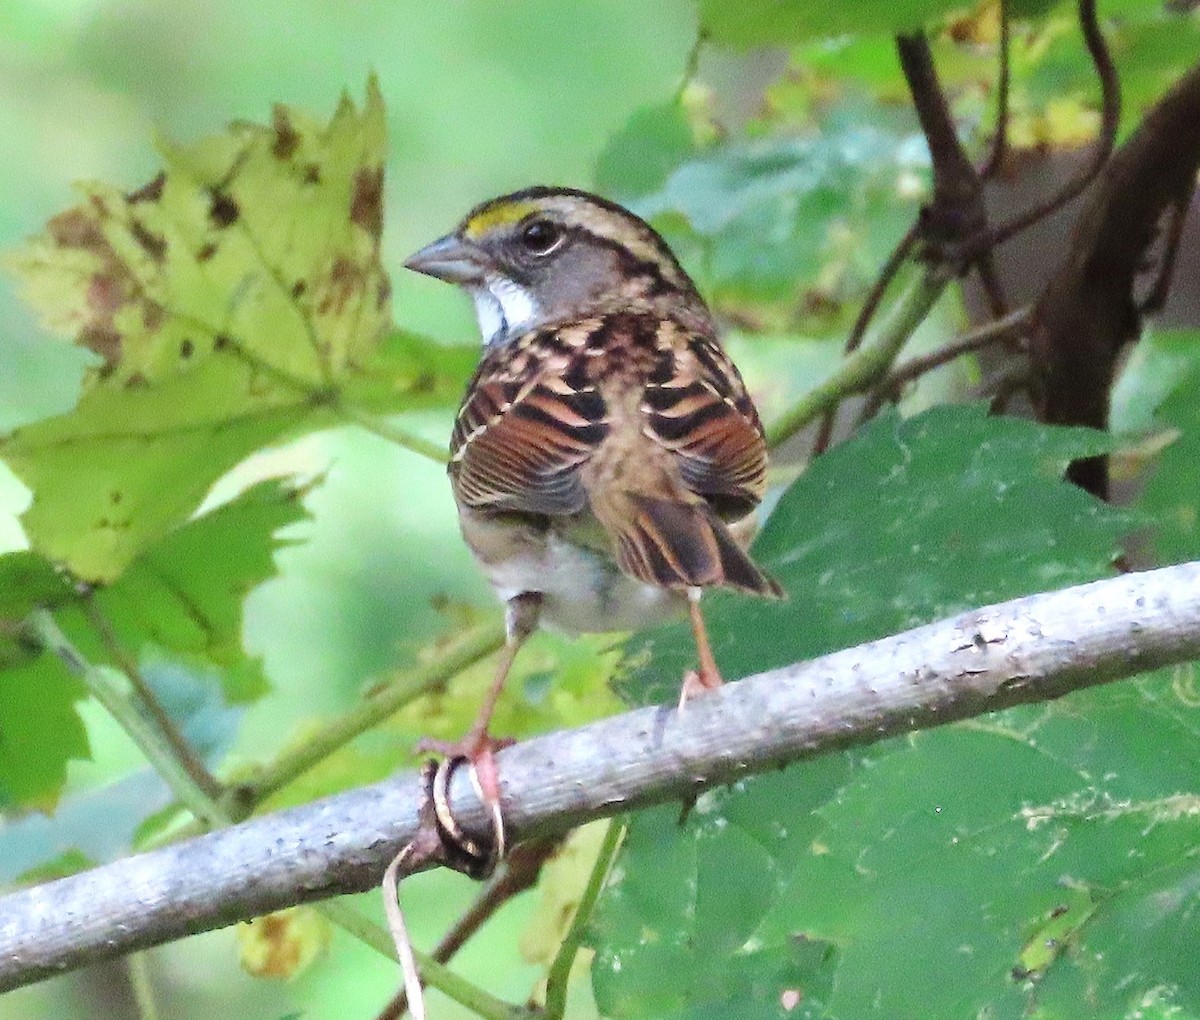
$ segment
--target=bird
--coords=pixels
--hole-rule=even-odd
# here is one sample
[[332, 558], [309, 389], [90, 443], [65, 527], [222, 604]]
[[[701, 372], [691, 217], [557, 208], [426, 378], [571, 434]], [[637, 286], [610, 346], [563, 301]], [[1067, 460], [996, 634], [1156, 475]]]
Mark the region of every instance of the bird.
[[454, 744], [424, 743], [422, 747], [489, 763], [487, 797], [499, 803], [489, 722], [519, 648], [539, 624], [568, 633], [630, 631], [688, 613], [699, 660], [681, 683], [680, 703], [722, 683], [700, 608], [701, 595], [709, 588], [729, 588], [767, 598], [782, 598], [784, 590], [745, 552], [766, 486], [767, 448], [759, 414], [735, 365], [720, 343], [714, 318], [694, 283], [659, 233], [633, 212], [599, 196], [571, 188], [536, 186], [485, 201], [468, 212], [455, 229], [409, 257], [406, 268], [464, 288], [473, 301], [484, 350], [453, 424], [448, 470], [463, 537], [505, 608], [506, 641], [491, 685], [469, 732]]

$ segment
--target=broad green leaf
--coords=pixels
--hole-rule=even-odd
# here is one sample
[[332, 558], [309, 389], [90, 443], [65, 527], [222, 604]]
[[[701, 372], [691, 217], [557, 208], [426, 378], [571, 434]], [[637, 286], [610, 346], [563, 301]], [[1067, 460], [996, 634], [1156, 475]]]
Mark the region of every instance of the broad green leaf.
[[685, 827], [679, 827], [679, 808], [671, 806], [639, 813], [632, 818], [626, 841], [590, 928], [589, 940], [597, 954], [592, 968], [594, 992], [603, 1016], [617, 1020], [640, 1018], [797, 1017], [823, 1017], [822, 1004], [828, 1002], [838, 950], [830, 941], [791, 932], [765, 938], [758, 934], [762, 922], [788, 888], [796, 859], [807, 853], [816, 828], [811, 813], [850, 776], [847, 759], [835, 756], [813, 762], [802, 785], [788, 773], [758, 779], [774, 813], [758, 812], [745, 795], [746, 783], [707, 793], [698, 800]]
[[1178, 437], [1162, 452], [1141, 500], [1141, 507], [1156, 519], [1154, 542], [1160, 561], [1165, 563], [1186, 561], [1200, 557], [1200, 344], [1193, 335], [1191, 339], [1188, 363], [1178, 378], [1178, 383], [1159, 408], [1158, 416], [1165, 424], [1178, 430]]
[[[705, 598], [705, 614], [723, 672], [732, 679], [914, 627], [972, 607], [1094, 579], [1107, 573], [1118, 548], [1117, 538], [1133, 528], [1134, 516], [1105, 506], [1059, 478], [1070, 460], [1107, 450], [1110, 440], [1083, 429], [1052, 429], [1016, 419], [989, 417], [982, 406], [939, 407], [906, 421], [893, 414], [879, 417], [854, 438], [819, 458], [782, 496], [753, 548], [755, 558], [787, 588], [788, 600], [776, 603], [720, 593]], [[627, 683], [626, 693], [638, 702], [670, 701], [675, 680], [691, 667], [694, 654], [687, 626], [677, 625], [651, 633], [645, 641], [654, 658]]]
[[637, 111], [620, 131], [612, 137], [598, 159], [595, 175], [598, 188], [623, 202], [661, 188], [671, 172], [696, 149], [691, 126], [681, 103], [645, 107]]
[[[1034, 894], [1013, 895], [1014, 877], [996, 863], [1027, 830], [1022, 805], [1052, 804], [1087, 785], [1083, 777], [1117, 769], [1132, 789], [1147, 776], [1174, 788], [1190, 764], [1179, 748], [1171, 774], [1132, 765], [1158, 733], [1155, 712], [1183, 735], [1199, 725], [1180, 704], [1161, 706], [1136, 690], [1114, 710], [1102, 709], [1109, 691], [1095, 692], [1095, 715], [1056, 706], [1041, 716], [1010, 715], [1041, 735], [1025, 738], [1017, 722], [955, 727], [888, 743], [867, 751], [832, 755], [704, 797], [681, 833], [672, 807], [638, 815], [596, 922], [595, 994], [607, 1016], [718, 1016], [726, 987], [740, 988], [739, 1015], [787, 1016], [781, 996], [791, 989], [808, 1016], [975, 1016], [984, 1003], [999, 1009], [1024, 1003], [1009, 974], [1062, 892], [1051, 880]], [[816, 461], [782, 497], [754, 548], [755, 557], [789, 589], [789, 602], [768, 605], [742, 596], [705, 599], [706, 615], [719, 662], [730, 678], [820, 654], [993, 601], [1104, 576], [1132, 518], [1060, 481], [1069, 460], [1107, 448], [1099, 434], [989, 417], [979, 407], [945, 407], [906, 420], [887, 415]], [[625, 689], [637, 701], [667, 700], [695, 656], [685, 627], [664, 628], [644, 641], [650, 664], [636, 668]], [[978, 831], [998, 844], [963, 854], [954, 839]], [[1030, 867], [1047, 846], [1038, 842], [1013, 858]], [[923, 842], [911, 847], [897, 838], [920, 823]], [[804, 969], [787, 953], [814, 946]], [[992, 924], [998, 902], [1012, 913]], [[1133, 742], [1125, 754], [1110, 730]], [[956, 979], [945, 981], [947, 960], [954, 960]], [[1123, 712], [1135, 713], [1140, 727], [1129, 728]], [[1112, 795], [1127, 787], [1111, 777]]]
[[361, 112], [345, 99], [327, 126], [286, 107], [277, 107], [272, 126], [242, 124], [191, 146], [160, 143], [166, 167], [149, 185], [127, 194], [101, 184], [86, 187], [84, 203], [52, 219], [44, 233], [10, 260], [47, 322], [102, 358], [74, 411], [22, 428], [1, 443], [0, 454], [34, 493], [23, 522], [33, 547], [87, 580], [110, 581], [140, 553], [192, 513], [216, 478], [257, 449], [342, 420], [355, 411], [385, 413], [450, 401], [467, 369], [456, 352], [443, 355], [429, 343], [398, 334], [380, 348], [390, 323], [389, 282], [381, 266], [384, 109], [373, 81]]
[[[862, 112], [847, 107], [801, 138], [769, 138], [728, 144], [700, 154], [676, 167], [660, 188], [633, 203], [638, 213], [655, 219], [715, 300], [828, 302], [844, 300], [838, 282], [847, 275], [857, 284], [861, 268], [855, 264], [863, 248], [882, 250], [904, 230], [929, 162], [923, 146], [906, 144], [905, 137], [870, 121]], [[700, 249], [689, 259], [689, 232]], [[912, 195], [904, 191], [909, 178], [919, 183]], [[682, 216], [688, 231], [679, 231], [674, 221]]]
[[800, 41], [814, 36], [869, 33], [892, 34], [914, 31], [959, 6], [946, 0], [860, 0], [854, 4], [822, 3], [816, 4], [802, 0], [744, 0], [736, 4], [721, 0], [699, 0], [701, 28], [714, 43], [742, 48], [782, 45]]
[[[1155, 989], [1170, 988], [1178, 1003], [1193, 1010], [1200, 1006], [1200, 982], [1193, 967], [1200, 941], [1189, 919], [1197, 907], [1194, 853], [1200, 822], [1194, 789], [1194, 747], [1200, 721], [1196, 699], [1181, 700], [1168, 673], [889, 743], [815, 814], [821, 826], [808, 853], [798, 855], [789, 888], [756, 934], [765, 941], [798, 931], [832, 940], [842, 949], [829, 1011], [836, 1016], [1077, 1016], [1126, 1017]], [[774, 812], [775, 805], [752, 793], [739, 809]], [[946, 981], [947, 961], [953, 960], [954, 980]]]

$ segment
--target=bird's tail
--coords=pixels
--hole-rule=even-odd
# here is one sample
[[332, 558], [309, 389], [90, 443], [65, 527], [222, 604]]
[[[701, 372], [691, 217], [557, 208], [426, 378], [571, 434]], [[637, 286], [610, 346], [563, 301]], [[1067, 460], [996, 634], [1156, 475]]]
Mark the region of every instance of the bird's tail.
[[622, 570], [638, 579], [667, 588], [683, 588], [721, 586], [734, 588], [768, 598], [784, 598], [785, 593], [779, 584], [761, 570], [735, 540], [729, 528], [703, 500], [685, 501], [659, 498], [639, 493], [609, 493], [609, 499], [592, 505], [598, 520], [615, 540], [618, 563]]

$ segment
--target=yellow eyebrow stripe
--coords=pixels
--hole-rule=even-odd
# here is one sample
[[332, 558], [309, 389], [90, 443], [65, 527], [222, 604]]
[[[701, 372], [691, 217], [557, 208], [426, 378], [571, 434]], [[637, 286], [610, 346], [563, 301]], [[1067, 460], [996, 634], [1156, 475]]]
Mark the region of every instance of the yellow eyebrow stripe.
[[500, 227], [517, 223], [538, 208], [533, 202], [515, 202], [486, 208], [469, 219], [462, 230], [467, 239], [476, 240]]

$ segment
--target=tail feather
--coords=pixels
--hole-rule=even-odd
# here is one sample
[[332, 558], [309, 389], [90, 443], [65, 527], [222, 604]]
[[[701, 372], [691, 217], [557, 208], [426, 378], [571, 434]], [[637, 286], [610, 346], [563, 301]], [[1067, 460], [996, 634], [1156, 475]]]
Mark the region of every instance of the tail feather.
[[619, 565], [624, 571], [646, 582], [672, 588], [726, 586], [770, 598], [784, 598], [784, 590], [757, 566], [735, 540], [728, 527], [704, 501], [688, 502], [658, 498], [635, 493], [623, 493], [625, 506], [611, 506], [606, 514], [601, 507], [595, 507], [601, 524], [615, 537]]

